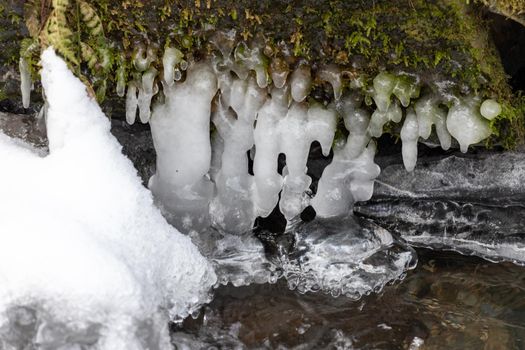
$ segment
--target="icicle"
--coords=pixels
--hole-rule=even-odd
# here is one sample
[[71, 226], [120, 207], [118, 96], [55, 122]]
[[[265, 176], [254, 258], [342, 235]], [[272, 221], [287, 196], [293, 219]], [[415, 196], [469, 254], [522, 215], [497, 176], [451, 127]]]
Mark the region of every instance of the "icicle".
[[28, 62], [24, 57], [20, 57], [19, 64], [20, 75], [21, 83], [20, 85], [22, 97], [22, 103], [24, 108], [29, 108], [30, 104], [30, 97], [32, 86], [32, 82], [31, 75]]
[[139, 113], [140, 121], [143, 123], [148, 123], [151, 115], [150, 104], [151, 106], [151, 100], [154, 95], [158, 93], [158, 86], [154, 81], [157, 74], [157, 70], [153, 67], [150, 67], [147, 71], [143, 73], [142, 78], [142, 83], [139, 88], [138, 101]]
[[138, 103], [137, 92], [137, 85], [135, 81], [129, 81], [126, 98], [126, 119], [127, 123], [131, 125], [134, 124], [136, 117]]
[[[217, 193], [210, 206], [210, 212], [213, 224], [228, 232], [240, 234], [252, 229], [256, 216], [252, 198], [253, 194], [253, 176], [249, 175], [247, 153], [254, 145], [253, 127], [256, 116], [266, 97], [266, 92], [259, 88], [253, 77], [246, 81], [237, 79], [233, 83], [231, 89], [231, 109], [223, 105], [221, 98], [217, 110], [213, 115], [212, 119], [223, 142], [223, 150], [220, 162], [220, 168], [214, 176], [214, 181], [216, 185]], [[217, 167], [218, 161], [214, 161]], [[236, 117], [232, 111], [236, 112]]]
[[333, 89], [334, 97], [335, 100], [340, 100], [342, 93], [342, 80], [341, 71], [339, 67], [335, 65], [329, 65], [322, 68], [318, 71], [318, 77], [321, 81], [325, 81], [331, 84]]
[[[171, 47], [167, 47], [164, 52], [163, 59], [163, 69], [164, 71], [163, 75], [164, 81], [168, 86], [172, 86], [174, 84], [174, 80], [180, 80], [181, 73], [176, 67], [182, 60], [183, 54], [180, 50]], [[176, 75], [178, 75], [178, 79], [176, 79]]]
[[409, 106], [411, 98], [416, 98], [419, 96], [420, 90], [418, 85], [409, 81], [409, 78], [404, 76], [398, 76], [394, 86], [392, 92], [399, 100], [401, 104], [405, 108]]
[[447, 128], [451, 135], [459, 142], [461, 151], [463, 153], [467, 152], [469, 145], [477, 143], [490, 136], [491, 132], [488, 123], [488, 121], [481, 116], [479, 110], [479, 102], [474, 99], [469, 97], [470, 98], [462, 98], [450, 108], [447, 117]]
[[495, 118], [500, 115], [502, 111], [502, 107], [499, 103], [492, 99], [487, 99], [481, 104], [480, 111], [481, 115], [485, 118], [489, 120], [491, 120]]
[[401, 121], [402, 117], [402, 111], [397, 101], [392, 102], [386, 111], [382, 111], [378, 108], [373, 112], [369, 126], [369, 132], [371, 136], [376, 137], [380, 137], [383, 133], [383, 128], [385, 124], [389, 121], [393, 121], [397, 123]]
[[372, 196], [374, 180], [379, 174], [380, 169], [373, 161], [376, 149], [375, 143], [371, 141], [365, 149], [365, 146], [369, 139], [367, 132], [369, 117], [368, 113], [364, 110], [356, 108], [350, 100], [345, 100], [343, 106], [343, 110], [346, 126], [349, 130], [349, 135], [346, 141], [339, 140], [334, 147], [334, 156], [332, 162], [324, 170], [318, 185], [317, 195], [312, 199], [311, 204], [319, 217], [333, 217], [346, 215], [351, 211], [354, 201], [367, 200]]
[[444, 150], [448, 150], [451, 145], [451, 136], [446, 127], [446, 112], [440, 108], [437, 102], [429, 95], [418, 100], [415, 105], [415, 110], [417, 117], [419, 136], [424, 139], [428, 139], [432, 130], [432, 125], [435, 125], [436, 130], [441, 146]]
[[185, 81], [165, 90], [165, 103], [154, 106], [150, 125], [157, 157], [156, 162], [156, 173], [150, 180], [149, 186], [153, 193], [164, 209], [169, 221], [179, 228], [184, 230], [204, 228], [209, 226], [209, 216], [208, 207], [214, 191], [213, 185], [207, 176], [210, 166], [211, 156], [210, 133], [210, 122], [211, 102], [217, 91], [217, 80], [211, 68], [205, 64], [196, 64], [190, 68]]
[[136, 45], [136, 49], [133, 53], [132, 58], [133, 63], [136, 69], [140, 72], [146, 71], [150, 67], [151, 63], [155, 61], [157, 57], [156, 51], [157, 47], [153, 45], [149, 45], [147, 49], [145, 49], [144, 44], [140, 43]]
[[377, 107], [380, 112], [386, 112], [391, 104], [391, 97], [396, 81], [396, 77], [393, 75], [386, 72], [380, 72], [373, 80], [373, 85], [374, 91], [372, 96]]
[[256, 153], [253, 166], [256, 192], [254, 197], [257, 215], [265, 217], [269, 215], [277, 204], [283, 180], [277, 171], [277, 161], [280, 151], [279, 143], [280, 137], [278, 123], [287, 115], [289, 92], [287, 86], [282, 89], [273, 88], [271, 94], [271, 98], [267, 100], [258, 113], [257, 122], [254, 133], [256, 149]]
[[275, 87], [282, 88], [286, 82], [289, 72], [289, 68], [287, 63], [282, 57], [277, 57], [272, 60], [271, 67], [271, 77], [273, 81]]
[[116, 77], [117, 82], [116, 87], [116, 92], [119, 97], [123, 97], [125, 94], [126, 76], [126, 72], [124, 64], [122, 64], [117, 68]]
[[307, 64], [302, 64], [292, 73], [290, 81], [291, 89], [291, 95], [293, 99], [297, 102], [301, 102], [307, 97], [310, 92], [312, 82], [310, 68]]
[[412, 108], [409, 108], [402, 128], [400, 134], [402, 142], [402, 152], [403, 162], [405, 167], [408, 172], [412, 171], [415, 167], [417, 160], [417, 149], [419, 134], [418, 120], [414, 111]]
[[279, 205], [282, 212], [286, 219], [290, 220], [297, 216], [308, 206], [309, 200], [308, 192], [311, 182], [311, 178], [306, 174], [307, 168], [306, 166], [311, 144], [315, 141], [319, 142], [325, 155], [329, 153], [335, 132], [336, 122], [336, 114], [335, 110], [331, 108], [325, 109], [319, 104], [315, 104], [307, 109], [306, 105], [301, 103], [293, 103], [286, 116], [281, 122], [279, 126], [281, 137], [281, 152], [285, 154], [286, 158], [286, 166], [284, 171], [283, 169], [284, 180], [283, 188]]
[[[268, 60], [261, 51], [260, 47], [256, 47], [252, 49], [248, 48], [245, 43], [241, 43], [236, 49], [234, 53], [235, 58], [236, 62], [247, 68], [249, 70], [254, 70], [256, 74], [256, 80], [259, 87], [263, 88], [267, 87], [269, 80], [269, 75], [267, 70], [268, 66]], [[248, 76], [243, 77], [244, 73], [237, 69], [240, 78], [244, 80]]]

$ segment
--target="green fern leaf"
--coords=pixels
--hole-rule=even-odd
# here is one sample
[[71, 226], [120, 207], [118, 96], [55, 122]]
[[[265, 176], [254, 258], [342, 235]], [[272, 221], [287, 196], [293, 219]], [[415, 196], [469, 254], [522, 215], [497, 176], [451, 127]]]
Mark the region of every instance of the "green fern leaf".
[[53, 46], [62, 56], [75, 65], [79, 64], [75, 51], [75, 47], [73, 43], [74, 36], [71, 30], [67, 26], [67, 20], [65, 14], [64, 8], [60, 2], [68, 2], [65, 0], [54, 0], [53, 3], [57, 2], [58, 7], [51, 12], [45, 27], [41, 34], [41, 39], [43, 46]]
[[103, 35], [103, 28], [102, 23], [99, 17], [94, 9], [85, 1], [79, 0], [78, 2], [81, 15], [82, 15], [82, 19], [88, 28], [91, 35], [96, 36]]

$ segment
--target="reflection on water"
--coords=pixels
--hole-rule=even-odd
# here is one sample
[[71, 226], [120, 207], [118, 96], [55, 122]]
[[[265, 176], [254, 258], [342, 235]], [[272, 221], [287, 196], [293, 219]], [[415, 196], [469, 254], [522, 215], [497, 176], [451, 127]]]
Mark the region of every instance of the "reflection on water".
[[229, 285], [218, 289], [212, 303], [204, 308], [197, 319], [186, 319], [182, 325], [173, 327], [173, 340], [179, 349], [211, 348], [315, 349], [525, 349], [525, 268], [505, 263], [495, 264], [471, 257], [465, 257], [457, 254], [419, 250], [420, 261], [416, 269], [410, 272], [402, 283], [385, 288], [379, 295], [370, 295], [356, 302], [343, 297], [332, 298], [322, 294], [310, 294], [302, 295], [288, 289], [285, 282], [236, 288]]

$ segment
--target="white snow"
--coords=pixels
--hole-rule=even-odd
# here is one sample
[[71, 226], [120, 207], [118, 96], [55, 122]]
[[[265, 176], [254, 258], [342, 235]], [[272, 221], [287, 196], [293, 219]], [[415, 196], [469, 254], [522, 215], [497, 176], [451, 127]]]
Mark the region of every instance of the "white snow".
[[121, 154], [121, 147], [109, 132], [110, 124], [94, 100], [88, 96], [84, 86], [67, 68], [66, 64], [50, 48], [42, 54], [42, 80], [48, 101], [47, 125], [50, 155], [40, 157], [7, 136], [0, 134], [0, 157], [3, 167], [0, 173], [0, 314], [0, 349], [5, 339], [15, 341], [16, 315], [33, 312], [38, 319], [38, 329], [21, 335], [38, 341], [41, 348], [81, 348], [88, 337], [83, 333], [95, 335], [95, 349], [163, 349], [169, 347], [167, 324], [168, 317], [183, 317], [207, 300], [210, 287], [216, 282], [215, 273], [190, 240], [168, 224], [154, 205], [151, 194], [143, 187], [130, 161]]

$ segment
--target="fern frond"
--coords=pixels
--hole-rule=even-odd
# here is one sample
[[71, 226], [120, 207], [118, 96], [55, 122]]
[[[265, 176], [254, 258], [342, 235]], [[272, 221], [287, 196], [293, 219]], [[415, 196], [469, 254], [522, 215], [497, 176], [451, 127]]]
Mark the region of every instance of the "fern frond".
[[65, 13], [69, 4], [69, 0], [54, 0], [52, 1], [53, 7], [54, 9], [60, 12]]
[[87, 44], [83, 42], [81, 42], [81, 50], [82, 60], [86, 62], [90, 70], [93, 72], [95, 71], [98, 62], [98, 58], [94, 50]]
[[[73, 32], [68, 27], [67, 21], [63, 7], [56, 7], [51, 13], [47, 21], [44, 29], [41, 33], [41, 39], [43, 46], [53, 46], [62, 56], [75, 65], [79, 64], [76, 54], [75, 46], [73, 42], [74, 38]], [[54, 0], [53, 3], [62, 1], [67, 3], [67, 0]]]
[[103, 35], [103, 28], [102, 23], [99, 17], [94, 9], [85, 1], [79, 0], [78, 3], [83, 22], [85, 23], [89, 30], [89, 34], [94, 36]]
[[36, 38], [39, 34], [41, 26], [40, 20], [40, 12], [41, 0], [28, 0], [24, 6], [24, 13], [25, 23], [31, 37]]

